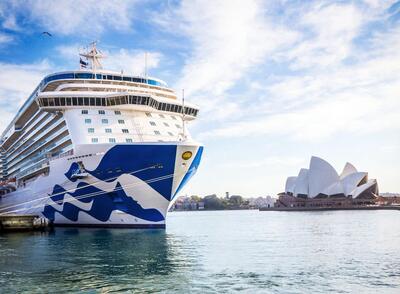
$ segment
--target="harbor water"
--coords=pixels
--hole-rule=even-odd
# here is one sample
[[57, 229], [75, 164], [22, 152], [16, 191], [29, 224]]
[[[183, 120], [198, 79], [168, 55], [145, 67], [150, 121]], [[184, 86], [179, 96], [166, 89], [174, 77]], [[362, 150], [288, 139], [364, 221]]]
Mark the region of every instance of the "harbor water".
[[140, 292], [183, 293], [223, 293], [240, 291], [249, 293], [400, 293], [400, 211], [269, 212], [249, 211], [205, 211], [201, 212], [177, 212], [169, 213], [166, 230], [99, 229], [56, 228], [53, 232], [16, 233], [0, 235], [0, 293], [69, 293], [82, 291], [86, 293]]

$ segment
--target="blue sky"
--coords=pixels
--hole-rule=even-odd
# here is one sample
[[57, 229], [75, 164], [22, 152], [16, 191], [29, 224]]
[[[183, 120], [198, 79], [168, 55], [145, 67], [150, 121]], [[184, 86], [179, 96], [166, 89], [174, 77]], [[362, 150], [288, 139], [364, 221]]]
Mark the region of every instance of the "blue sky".
[[[273, 195], [283, 190], [287, 176], [295, 175], [301, 167], [306, 167], [312, 154], [330, 161], [339, 172], [348, 160], [361, 171], [368, 171], [371, 178], [377, 178], [381, 192], [400, 192], [400, 2], [375, 0], [353, 1], [236, 1], [232, 0], [186, 1], [42, 1], [31, 1], [1, 1], [0, 6], [0, 125], [4, 129], [18, 108], [45, 74], [78, 67], [77, 50], [94, 40], [99, 40], [99, 46], [108, 56], [104, 66], [109, 69], [142, 74], [144, 65], [144, 52], [148, 52], [149, 74], [164, 80], [179, 93], [184, 87], [187, 100], [201, 106], [200, 118], [190, 126], [192, 136], [205, 144], [205, 150], [203, 161], [197, 175], [185, 189], [183, 193], [204, 195], [214, 193], [221, 195], [226, 191], [248, 197]], [[40, 35], [44, 30], [50, 32], [54, 37]]]

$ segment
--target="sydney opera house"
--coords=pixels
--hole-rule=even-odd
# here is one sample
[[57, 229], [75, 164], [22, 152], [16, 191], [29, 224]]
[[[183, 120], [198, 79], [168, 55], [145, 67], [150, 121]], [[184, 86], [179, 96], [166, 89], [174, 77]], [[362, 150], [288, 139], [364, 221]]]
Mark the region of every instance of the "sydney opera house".
[[341, 205], [364, 204], [372, 204], [379, 194], [377, 181], [374, 179], [368, 179], [368, 173], [358, 171], [351, 163], [346, 163], [343, 170], [340, 174], [326, 161], [320, 158], [313, 156], [310, 161], [309, 168], [301, 168], [297, 176], [292, 176], [287, 178], [285, 188], [285, 192], [280, 194], [279, 200], [277, 206], [306, 206]]

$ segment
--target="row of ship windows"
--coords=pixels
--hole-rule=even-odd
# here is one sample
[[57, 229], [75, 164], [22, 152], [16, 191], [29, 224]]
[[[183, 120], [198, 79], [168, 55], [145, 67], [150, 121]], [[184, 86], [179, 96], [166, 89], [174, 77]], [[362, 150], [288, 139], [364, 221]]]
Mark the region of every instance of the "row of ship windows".
[[[116, 143], [116, 139], [114, 138], [108, 138], [108, 142], [111, 143]], [[98, 143], [99, 141], [99, 139], [97, 138], [91, 138], [91, 142], [94, 143]], [[132, 143], [133, 141], [134, 140], [130, 138], [126, 138], [125, 141], [127, 143]], [[154, 131], [154, 133], [155, 135], [159, 136], [162, 134], [158, 131]], [[168, 132], [169, 136], [174, 136], [174, 134], [172, 132]]]
[[[88, 128], [88, 133], [95, 133], [95, 129], [93, 128]], [[106, 128], [105, 131], [107, 133], [112, 133], [112, 129], [108, 128]], [[129, 130], [127, 129], [122, 129], [122, 133], [129, 133]]]
[[[95, 129], [93, 128], [88, 128], [88, 133], [95, 133]], [[105, 133], [112, 133], [112, 129], [108, 128], [106, 128], [105, 131]], [[122, 133], [128, 134], [129, 132], [129, 130], [127, 129], [122, 129]], [[156, 130], [154, 131], [156, 135], [160, 135], [160, 132]], [[172, 136], [173, 134], [172, 132], [168, 132], [168, 134]], [[178, 124], [177, 127], [181, 128]]]
[[[108, 124], [109, 122], [109, 120], [107, 119], [103, 119], [100, 121], [104, 124]], [[87, 124], [91, 124], [92, 122], [92, 120], [90, 119], [85, 119], [85, 123]], [[117, 121], [119, 122], [117, 123], [121, 124], [125, 124], [125, 121], [121, 119]]]
[[[105, 110], [98, 110], [98, 114], [103, 115], [107, 114], [106, 113]], [[121, 115], [121, 111], [116, 111], [118, 110], [114, 111], [114, 114], [117, 115]], [[89, 114], [88, 110], [82, 110], [81, 113], [84, 114]], [[151, 117], [153, 117], [151, 113], [147, 112], [146, 111], [146, 116]], [[165, 115], [161, 114], [159, 114], [160, 119], [161, 118], [165, 118]], [[176, 120], [176, 117], [172, 115], [169, 116], [173, 119]]]
[[[98, 110], [98, 114], [104, 115], [106, 114], [105, 110]], [[87, 114], [89, 113], [88, 110], [82, 110], [81, 113], [83, 114]], [[121, 111], [114, 111], [114, 114], [117, 115], [121, 115]]]
[[[104, 124], [108, 124], [109, 123], [108, 119], [103, 119], [100, 121]], [[85, 123], [87, 124], [91, 124], [92, 122], [92, 120], [90, 119], [85, 119]], [[153, 121], [151, 121], [149, 122], [151, 126], [157, 126], [157, 124]], [[123, 120], [118, 120], [118, 123], [121, 124], [125, 124], [125, 121]], [[170, 125], [168, 123], [164, 122], [163, 121], [164, 126], [169, 127]], [[183, 128], [178, 124], [175, 124], [175, 126], [179, 129]]]

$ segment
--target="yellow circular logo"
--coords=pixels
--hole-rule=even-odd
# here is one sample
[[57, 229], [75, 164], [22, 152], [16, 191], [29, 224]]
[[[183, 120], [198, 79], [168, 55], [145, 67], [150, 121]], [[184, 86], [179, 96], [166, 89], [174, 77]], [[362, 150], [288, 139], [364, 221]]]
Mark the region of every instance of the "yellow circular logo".
[[185, 151], [182, 155], [182, 159], [187, 160], [189, 160], [192, 156], [192, 152], [190, 151]]

